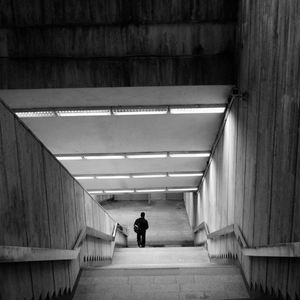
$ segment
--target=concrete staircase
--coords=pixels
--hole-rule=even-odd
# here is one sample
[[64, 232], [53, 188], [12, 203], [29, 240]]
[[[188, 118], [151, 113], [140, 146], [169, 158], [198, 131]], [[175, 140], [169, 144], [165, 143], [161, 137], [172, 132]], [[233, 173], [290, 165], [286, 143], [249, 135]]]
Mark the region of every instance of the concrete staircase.
[[113, 261], [111, 265], [103, 267], [95, 267], [85, 268], [82, 273], [74, 298], [74, 300], [146, 300], [181, 300], [208, 299], [212, 300], [223, 299], [248, 299], [250, 298], [239, 270], [235, 265], [219, 265], [215, 263], [210, 263], [206, 250], [199, 247], [171, 247], [169, 248], [138, 248], [116, 249]]

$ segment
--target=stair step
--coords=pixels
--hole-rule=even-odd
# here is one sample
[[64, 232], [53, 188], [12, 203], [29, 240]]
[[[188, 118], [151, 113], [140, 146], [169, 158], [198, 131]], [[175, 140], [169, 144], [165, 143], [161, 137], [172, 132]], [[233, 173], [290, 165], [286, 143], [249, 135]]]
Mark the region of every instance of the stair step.
[[157, 274], [158, 272], [163, 275], [168, 275], [172, 274], [177, 275], [193, 274], [198, 275], [209, 275], [222, 274], [226, 275], [241, 274], [238, 268], [234, 266], [227, 265], [207, 264], [202, 264], [198, 266], [200, 267], [195, 266], [191, 267], [184, 265], [177, 267], [169, 266], [171, 267], [164, 267], [164, 265], [148, 266], [143, 267], [135, 266], [133, 267], [127, 266], [124, 268], [120, 265], [116, 266], [94, 267], [85, 267], [84, 270], [88, 270], [90, 272], [86, 272], [81, 276], [115, 276], [119, 274], [123, 276], [129, 274], [129, 275], [136, 274], [145, 275], [149, 276]]
[[206, 264], [210, 262], [208, 256], [207, 251], [202, 247], [169, 247], [167, 248], [126, 248], [116, 249], [113, 259], [111, 267], [120, 266], [123, 268], [127, 265], [132, 268], [135, 266], [140, 267], [144, 267], [149, 265], [156, 266], [163, 265], [166, 267], [173, 266], [178, 267], [183, 264], [186, 264], [189, 268], [196, 264]]
[[233, 265], [222, 265], [210, 263], [205, 249], [197, 247], [189, 248], [168, 248], [120, 249], [116, 250], [112, 266], [100, 267], [88, 267], [83, 270], [76, 292], [74, 299], [77, 300], [126, 300], [124, 299], [137, 300], [147, 299], [156, 300], [184, 300], [203, 299], [216, 300], [249, 299], [249, 295], [245, 286], [243, 279], [237, 266]]

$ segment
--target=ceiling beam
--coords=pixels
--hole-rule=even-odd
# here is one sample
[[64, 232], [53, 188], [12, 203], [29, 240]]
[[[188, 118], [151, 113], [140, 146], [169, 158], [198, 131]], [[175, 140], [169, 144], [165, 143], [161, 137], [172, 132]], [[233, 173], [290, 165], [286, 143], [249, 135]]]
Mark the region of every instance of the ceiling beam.
[[136, 57], [114, 58], [109, 59], [105, 58], [69, 59], [64, 58], [26, 59], [16, 59], [0, 58], [0, 88], [4, 89], [13, 88], [61, 88], [84, 87], [105, 87], [128, 86], [152, 86], [175, 85], [221, 85], [232, 84], [235, 82], [234, 53], [226, 52], [220, 54], [205, 56], [159, 57]]
[[199, 0], [195, 1], [177, 0], [166, 1], [164, 0], [103, 0], [99, 1], [87, 0], [55, 0], [51, 1], [43, 0], [19, 1], [7, 0], [3, 0], [1, 4], [0, 17], [0, 27], [48, 25], [73, 24], [124, 24], [132, 23], [136, 24], [170, 23], [176, 23], [188, 20], [191, 22], [202, 22], [213, 21], [224, 22], [236, 20], [237, 16], [238, 0]]
[[57, 57], [87, 58], [98, 57], [108, 57], [153, 56], [168, 56], [213, 55], [229, 51], [233, 52], [235, 44], [235, 23], [218, 24], [214, 23], [196, 24], [184, 24], [148, 25], [108, 26], [96, 26], [72, 27], [66, 26], [54, 27], [30, 27], [2, 30], [1, 39], [2, 47], [6, 48], [6, 54], [3, 52], [2, 56], [13, 58], [23, 58], [30, 57], [34, 58]]

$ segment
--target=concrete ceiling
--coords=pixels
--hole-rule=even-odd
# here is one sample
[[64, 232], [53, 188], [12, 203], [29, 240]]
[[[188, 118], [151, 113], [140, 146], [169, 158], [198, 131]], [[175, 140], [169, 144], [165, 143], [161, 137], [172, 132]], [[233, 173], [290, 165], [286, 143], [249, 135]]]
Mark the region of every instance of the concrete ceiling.
[[[2, 0], [0, 14], [0, 89], [0, 97], [13, 109], [32, 109], [39, 108], [116, 106], [153, 105], [225, 104], [236, 79], [235, 64], [235, 44], [238, 0], [201, 0], [197, 1], [175, 0], [168, 1], [156, 0], [105, 0], [101, 1], [83, 0], [53, 1], [42, 0], [24, 1]], [[28, 118], [22, 120], [54, 154], [112, 153], [131, 152], [182, 151], [209, 151], [215, 139], [223, 116], [219, 114], [192, 115], [131, 116]], [[186, 171], [204, 171], [208, 158], [155, 159], [92, 161], [68, 161], [63, 163], [72, 174], [108, 174]], [[166, 177], [159, 179], [93, 180], [81, 182], [88, 189], [194, 186], [200, 182], [199, 177], [173, 178]]]
[[177, 86], [125, 87], [103, 88], [80, 88], [22, 89], [4, 89], [0, 90], [0, 95], [12, 109], [32, 108], [65, 107], [77, 107], [104, 106], [133, 105], [158, 105], [203, 104], [213, 104], [224, 103], [230, 92], [232, 86], [224, 85], [205, 85], [193, 86]]
[[[24, 118], [23, 121], [46, 146], [53, 154], [83, 154], [147, 152], [198, 151], [210, 151], [224, 114], [196, 114], [194, 115], [163, 115], [129, 116], [75, 117], [33, 118]], [[173, 87], [145, 87], [58, 89], [16, 90], [0, 90], [0, 97], [13, 109], [27, 109], [57, 107], [82, 107], [127, 105], [136, 105], [142, 103], [146, 105], [199, 104], [226, 104], [232, 86], [175, 86]], [[70, 161], [62, 162], [69, 171], [74, 175], [128, 174], [143, 173], [189, 172], [204, 171], [208, 158], [167, 158], [159, 159], [90, 160]], [[163, 178], [139, 179], [103, 179], [79, 180], [86, 189], [108, 189], [145, 188], [197, 186], [200, 181], [200, 177], [174, 178], [167, 177]]]

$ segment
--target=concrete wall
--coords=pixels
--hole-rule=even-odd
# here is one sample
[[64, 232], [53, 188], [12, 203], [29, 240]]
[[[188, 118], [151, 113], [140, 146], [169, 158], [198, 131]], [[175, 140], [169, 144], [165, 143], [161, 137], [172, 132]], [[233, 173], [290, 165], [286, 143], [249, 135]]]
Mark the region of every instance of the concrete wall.
[[174, 0], [170, 1], [148, 0], [144, 1], [136, 0], [129, 1], [107, 0], [101, 2], [80, 0], [60, 1], [34, 0], [26, 3], [3, 0], [1, 4], [0, 17], [0, 88], [42, 88], [139, 86], [217, 84], [232, 84], [235, 78], [234, 55], [235, 28], [237, 17], [237, 0], [208, 0], [194, 1]]
[[195, 207], [196, 209], [194, 198], [194, 193], [184, 193], [184, 202], [187, 213], [188, 218], [191, 229], [193, 229], [196, 225], [196, 212]]
[[[200, 190], [196, 204], [199, 209], [197, 223], [206, 221], [211, 232], [234, 223], [238, 225], [250, 247], [280, 243], [300, 241], [300, 146], [299, 128], [300, 120], [300, 79], [299, 74], [300, 28], [299, 24], [300, 12], [300, 1], [274, 1], [242, 0], [240, 4], [238, 47], [240, 55], [239, 86], [240, 90], [249, 94], [248, 99], [235, 102], [230, 113], [221, 139]], [[299, 279], [300, 273], [300, 259], [252, 258], [242, 257], [238, 247], [233, 238], [228, 237], [209, 242], [209, 252], [216, 256], [232, 254], [238, 255], [248, 282], [252, 286], [285, 298], [295, 299], [300, 293]]]
[[[93, 199], [19, 119], [0, 101], [0, 246], [7, 246], [26, 247], [29, 252], [31, 247], [55, 249], [72, 249], [81, 231], [87, 226], [111, 235], [115, 222], [99, 204]], [[63, 296], [68, 297], [73, 288], [81, 266], [88, 263], [111, 258], [112, 246], [110, 242], [88, 238], [81, 246], [81, 251], [78, 258], [70, 261], [56, 261], [5, 263], [0, 263], [0, 299], [16, 300], [21, 299], [52, 299]]]

